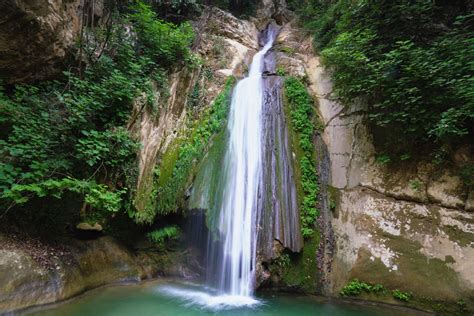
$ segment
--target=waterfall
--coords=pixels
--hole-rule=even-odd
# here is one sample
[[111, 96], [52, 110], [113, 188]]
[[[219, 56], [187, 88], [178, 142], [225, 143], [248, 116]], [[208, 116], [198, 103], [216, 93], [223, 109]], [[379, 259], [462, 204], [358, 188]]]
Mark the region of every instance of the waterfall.
[[223, 238], [222, 249], [222, 267], [220, 279], [220, 289], [231, 295], [248, 296], [252, 294], [255, 273], [256, 235], [256, 223], [259, 189], [259, 183], [262, 177], [262, 121], [263, 89], [262, 74], [265, 55], [272, 46], [276, 34], [270, 30], [265, 45], [254, 57], [247, 77], [238, 82], [233, 94], [228, 125], [229, 143], [225, 156], [224, 177], [225, 181], [218, 225], [219, 232]]
[[[289, 135], [287, 119], [281, 93], [283, 80], [277, 75], [265, 76], [275, 73], [275, 54], [271, 49], [279, 28], [272, 24], [261, 34], [260, 42], [263, 47], [253, 58], [247, 77], [239, 81], [233, 91], [226, 131], [215, 136], [209, 150], [199, 167], [188, 204], [190, 211], [206, 219], [201, 226], [196, 220], [199, 216], [193, 216], [191, 226], [200, 226], [194, 229], [190, 244], [204, 248], [207, 284], [217, 291], [219, 297], [245, 304], [253, 304], [257, 301], [252, 296], [256, 283], [256, 272], [258, 263], [276, 258], [282, 248], [298, 253], [302, 246], [294, 165], [293, 152]], [[208, 232], [207, 244], [199, 242], [198, 232], [202, 234]]]

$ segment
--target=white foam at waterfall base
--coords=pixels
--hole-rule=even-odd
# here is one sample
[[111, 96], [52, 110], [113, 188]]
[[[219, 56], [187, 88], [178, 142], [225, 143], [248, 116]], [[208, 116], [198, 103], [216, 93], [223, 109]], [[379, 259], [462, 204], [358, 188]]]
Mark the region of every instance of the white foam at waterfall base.
[[194, 306], [203, 309], [207, 309], [213, 311], [217, 311], [226, 310], [245, 307], [249, 307], [253, 308], [263, 304], [262, 302], [250, 296], [235, 295], [214, 293], [209, 289], [198, 287], [195, 289], [187, 288], [176, 285], [169, 285], [165, 286], [160, 286], [154, 289], [163, 295], [181, 300], [185, 306], [191, 307]]

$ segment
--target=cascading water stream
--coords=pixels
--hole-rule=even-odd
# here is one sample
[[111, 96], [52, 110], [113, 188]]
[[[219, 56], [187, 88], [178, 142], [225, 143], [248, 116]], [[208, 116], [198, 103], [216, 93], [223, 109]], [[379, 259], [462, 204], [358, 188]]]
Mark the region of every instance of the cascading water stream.
[[[207, 283], [212, 294], [198, 293], [193, 302], [197, 304], [204, 304], [196, 298], [201, 297], [205, 305], [212, 308], [222, 308], [260, 304], [252, 295], [257, 283], [257, 266], [264, 269], [261, 263], [275, 258], [282, 247], [294, 252], [300, 252], [302, 245], [297, 198], [296, 182], [293, 170], [294, 161], [282, 95], [282, 79], [275, 75], [275, 55], [271, 49], [279, 28], [273, 23], [260, 35], [264, 46], [254, 57], [247, 77], [238, 82], [232, 95], [227, 130], [215, 136], [209, 150], [203, 159], [195, 179], [188, 205], [193, 215], [191, 225], [194, 237], [190, 241], [191, 246], [204, 250], [206, 257], [203, 261], [207, 268]], [[203, 234], [207, 234], [207, 244], [202, 239]], [[188, 291], [182, 296], [190, 296]]]
[[220, 290], [230, 295], [245, 296], [251, 296], [253, 291], [257, 234], [257, 212], [259, 193], [259, 184], [262, 177], [262, 124], [263, 88], [262, 74], [265, 55], [272, 46], [276, 33], [270, 29], [265, 46], [254, 57], [250, 68], [249, 75], [238, 83], [233, 93], [228, 126], [229, 142], [225, 158], [224, 177], [225, 181], [218, 227], [219, 232], [223, 239], [222, 248], [222, 268], [220, 278]]

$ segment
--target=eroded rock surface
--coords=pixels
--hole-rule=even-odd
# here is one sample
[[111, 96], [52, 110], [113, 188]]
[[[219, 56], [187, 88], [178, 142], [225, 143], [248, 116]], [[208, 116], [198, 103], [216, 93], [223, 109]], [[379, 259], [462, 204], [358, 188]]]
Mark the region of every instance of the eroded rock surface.
[[[327, 294], [337, 295], [342, 287], [353, 278], [384, 285], [389, 288], [398, 288], [418, 296], [443, 301], [474, 300], [474, 215], [472, 211], [474, 193], [462, 182], [455, 167], [439, 167], [429, 162], [404, 162], [393, 168], [376, 162], [372, 138], [366, 124], [365, 104], [360, 100], [354, 100], [353, 104], [345, 106], [338, 103], [332, 92], [332, 84], [329, 73], [321, 64], [319, 57], [312, 53], [310, 35], [299, 29], [295, 23], [291, 22], [283, 26], [277, 42], [277, 65], [288, 74], [297, 76], [307, 81], [315, 100], [315, 104], [324, 128], [322, 135], [330, 159], [329, 170], [329, 198], [336, 206], [331, 215], [331, 225], [335, 236], [334, 255], [331, 267], [325, 271]], [[473, 159], [470, 149], [462, 147], [458, 150], [453, 158], [454, 163], [463, 164]]]
[[189, 95], [196, 86], [201, 92], [199, 102], [201, 111], [212, 104], [213, 100], [222, 89], [228, 76], [241, 77], [258, 47], [257, 36], [258, 32], [255, 25], [245, 20], [238, 19], [231, 14], [217, 8], [207, 8], [196, 23], [196, 31], [199, 35], [199, 43], [195, 50], [198, 55], [203, 59], [203, 67], [178, 69], [169, 76], [169, 91], [165, 98], [163, 91], [155, 90], [155, 104], [152, 108], [143, 105], [147, 100], [137, 100], [130, 127], [136, 130], [139, 135], [142, 146], [139, 155], [139, 171], [137, 195], [135, 205], [139, 211], [144, 209], [152, 189], [153, 171], [157, 162], [162, 154], [168, 149], [170, 144], [183, 132], [192, 117], [192, 110], [188, 105]]
[[35, 0], [31, 1], [21, 0], [1, 0], [0, 5], [0, 78], [12, 83], [19, 82], [30, 82], [48, 77], [62, 70], [63, 66], [63, 61], [74, 42], [80, 30], [80, 19], [78, 13], [81, 0]]
[[335, 293], [350, 279], [357, 278], [398, 288], [435, 299], [454, 301], [461, 298], [472, 298], [474, 294], [474, 216], [464, 210], [468, 200], [468, 189], [457, 175], [455, 170], [438, 168], [429, 162], [406, 163], [391, 168], [375, 162], [374, 151], [370, 134], [364, 122], [365, 118], [363, 105], [357, 104], [344, 108], [334, 100], [331, 90], [331, 83], [326, 72], [314, 56], [309, 61], [309, 77], [319, 102], [319, 110], [325, 127], [323, 137], [328, 147], [331, 160], [331, 183], [335, 190], [334, 198], [337, 205], [332, 222], [336, 239], [336, 253], [331, 278], [332, 288]]
[[0, 235], [0, 314], [39, 305], [56, 302], [70, 298], [88, 290], [109, 284], [124, 282], [137, 282], [144, 279], [156, 278], [158, 276], [171, 276], [183, 278], [195, 278], [197, 275], [189, 270], [188, 266], [193, 266], [193, 256], [179, 252], [160, 253], [153, 249], [141, 249], [133, 252], [111, 237], [102, 237], [91, 240], [71, 240], [65, 245], [58, 247], [50, 247], [36, 243], [33, 252], [31, 247], [24, 247], [25, 241], [20, 242]]

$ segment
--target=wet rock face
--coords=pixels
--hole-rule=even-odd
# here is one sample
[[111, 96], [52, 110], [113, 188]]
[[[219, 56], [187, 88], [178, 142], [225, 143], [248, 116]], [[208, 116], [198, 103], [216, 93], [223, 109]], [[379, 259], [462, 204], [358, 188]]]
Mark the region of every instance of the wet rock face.
[[73, 297], [91, 289], [109, 284], [121, 282], [137, 282], [144, 279], [156, 278], [158, 276], [170, 276], [188, 279], [197, 277], [196, 273], [190, 272], [190, 268], [195, 264], [195, 257], [192, 253], [172, 252], [157, 252], [153, 248], [141, 249], [132, 252], [113, 238], [106, 236], [91, 240], [81, 240], [71, 239], [65, 245], [49, 246], [35, 240], [17, 240], [0, 235], [0, 314], [23, 309], [33, 306], [52, 303]]
[[62, 62], [68, 53], [79, 33], [80, 25], [78, 10], [81, 0], [2, 0], [0, 4], [0, 78], [9, 83], [26, 82], [31, 82], [49, 77], [59, 72], [62, 68]]
[[[259, 218], [258, 250], [262, 259], [267, 262], [278, 257], [285, 248], [298, 253], [303, 246], [297, 197], [293, 156], [288, 127], [287, 118], [285, 114], [281, 91], [282, 91], [282, 79], [278, 76], [267, 76], [263, 82], [263, 100], [264, 104], [262, 113], [263, 121], [262, 131], [263, 141], [262, 155], [263, 159], [263, 172], [260, 186], [262, 188], [258, 219]], [[275, 57], [273, 52], [269, 52], [265, 58], [265, 70], [269, 73], [275, 73]], [[280, 250], [275, 245], [282, 245]]]
[[79, 294], [86, 290], [116, 282], [134, 280], [141, 280], [143, 273], [141, 267], [137, 264], [133, 255], [126, 249], [110, 237], [104, 237], [95, 240], [83, 241], [74, 241], [59, 253], [56, 249], [46, 247], [34, 250], [34, 252], [42, 252], [43, 258], [47, 258], [47, 262], [39, 260], [37, 254], [23, 248], [15, 242], [10, 246], [11, 241], [2, 240], [0, 251], [0, 313], [63, 300]]

